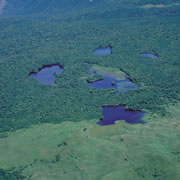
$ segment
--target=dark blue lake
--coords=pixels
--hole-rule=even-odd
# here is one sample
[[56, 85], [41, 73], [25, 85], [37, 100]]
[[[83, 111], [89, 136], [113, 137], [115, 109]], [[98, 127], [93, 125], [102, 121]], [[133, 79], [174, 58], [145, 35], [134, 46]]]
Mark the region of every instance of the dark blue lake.
[[59, 65], [55, 64], [56, 65], [46, 65], [39, 69], [38, 68], [38, 72], [31, 72], [29, 75], [29, 77], [39, 80], [40, 83], [46, 85], [50, 85], [55, 86], [55, 80], [54, 73], [59, 74], [63, 71], [63, 67]]
[[96, 48], [94, 51], [94, 55], [107, 55], [112, 54], [112, 47], [108, 46], [107, 47], [101, 48]]
[[127, 123], [134, 124], [141, 123], [141, 124], [145, 122], [142, 119], [142, 118], [145, 114], [145, 112], [137, 111], [127, 110], [122, 106], [105, 106], [104, 108], [103, 106], [102, 112], [103, 118], [98, 122], [96, 123], [102, 126], [107, 125], [111, 125], [115, 124], [115, 121], [119, 120], [123, 120]]
[[145, 53], [141, 53], [141, 56], [145, 57], [149, 57], [155, 59], [159, 58], [158, 57], [157, 55], [149, 53], [143, 52]]

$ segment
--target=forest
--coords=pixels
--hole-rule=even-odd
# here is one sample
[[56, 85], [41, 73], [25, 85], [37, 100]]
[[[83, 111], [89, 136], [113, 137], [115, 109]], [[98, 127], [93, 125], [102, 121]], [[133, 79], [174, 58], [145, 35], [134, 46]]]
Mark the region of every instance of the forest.
[[10, 172], [7, 170], [0, 169], [0, 179], [3, 180], [21, 180], [25, 178], [25, 176], [24, 178], [21, 174], [20, 176], [20, 172], [16, 171], [12, 172]]
[[[180, 159], [178, 125], [179, 119], [180, 83], [180, 7], [178, 0], [110, 0], [95, 0], [91, 1], [81, 0], [38, 0], [38, 3], [31, 0], [8, 0], [0, 16], [0, 152], [0, 180], [13, 180], [32, 179], [37, 177], [71, 179], [75, 177], [88, 180], [99, 179], [106, 180], [115, 177], [127, 177], [140, 180], [147, 179], [158, 180], [176, 180], [179, 175], [178, 167]], [[143, 124], [132, 125], [120, 120], [113, 126], [100, 126], [96, 123], [103, 118], [102, 109], [106, 106], [117, 106], [122, 105], [125, 109], [145, 112]], [[118, 93], [116, 88], [105, 88], [100, 90], [89, 86], [88, 83], [104, 79], [104, 72], [121, 76], [122, 80], [126, 77], [140, 88], [132, 91], [128, 90], [123, 93]], [[29, 77], [30, 72], [38, 72], [43, 67], [48, 67], [59, 64], [64, 70], [59, 74], [54, 73], [55, 79], [55, 86], [44, 85], [34, 78]], [[94, 50], [99, 47], [106, 47], [110, 45], [113, 54], [103, 56], [94, 54]], [[142, 52], [151, 53], [157, 55], [156, 59], [141, 56]], [[103, 73], [92, 75], [90, 68]]]
[[[110, 21], [102, 20], [79, 20], [75, 21], [70, 24], [66, 22], [61, 23], [54, 21], [24, 19], [20, 17], [14, 20], [9, 18], [5, 23], [5, 19], [0, 19], [0, 41], [1, 45], [0, 54], [0, 59], [1, 73], [0, 78], [1, 82], [0, 95], [0, 131], [3, 132], [14, 130], [35, 124], [47, 122], [58, 123], [66, 120], [79, 121], [83, 119], [101, 118], [102, 105], [113, 105], [124, 104], [128, 108], [166, 115], [165, 106], [169, 103], [175, 103], [179, 101], [180, 83], [179, 79], [180, 75], [179, 66], [179, 47], [180, 42], [178, 36], [179, 26], [172, 22], [172, 17], [162, 17], [160, 20], [153, 17], [147, 17], [153, 24], [147, 24], [147, 18], [121, 18], [121, 24], [117, 18]], [[82, 76], [90, 76], [88, 68], [90, 64], [94, 64], [106, 67], [117, 68], [125, 73], [135, 82], [144, 87], [136, 91], [129, 91], [122, 95], [114, 95], [115, 89], [106, 89], [102, 91], [88, 87], [86, 80], [82, 80]], [[28, 77], [29, 72], [36, 71], [44, 65], [57, 64], [64, 66], [64, 72], [55, 76], [57, 87], [43, 86], [39, 82]], [[93, 54], [93, 50], [100, 45], [105, 46], [109, 43], [112, 45], [112, 55], [98, 57]], [[150, 52], [154, 51], [159, 55], [159, 59], [151, 59], [140, 56], [140, 53], [145, 51]]]

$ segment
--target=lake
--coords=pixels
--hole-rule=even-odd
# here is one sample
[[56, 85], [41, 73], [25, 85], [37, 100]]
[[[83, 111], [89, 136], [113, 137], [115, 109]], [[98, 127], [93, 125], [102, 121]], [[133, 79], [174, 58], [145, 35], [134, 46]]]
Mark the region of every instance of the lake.
[[34, 72], [34, 71], [30, 73], [29, 72], [29, 77], [36, 79], [42, 84], [45, 85], [50, 85], [55, 86], [55, 80], [54, 73], [59, 74], [63, 71], [63, 66], [56, 64], [52, 64], [54, 65], [45, 65], [41, 68], [38, 69], [38, 72]]
[[89, 68], [90, 73], [94, 76], [98, 74], [102, 75], [105, 78], [103, 79], [97, 80], [93, 82], [88, 82], [88, 84], [90, 87], [99, 88], [97, 89], [111, 88], [115, 88], [117, 89], [117, 93], [123, 93], [127, 91], [128, 90], [135, 90], [141, 88], [141, 87], [135, 84], [129, 79], [126, 77], [121, 76], [123, 75], [113, 75], [109, 73], [107, 73], [95, 71], [91, 68]]
[[110, 46], [106, 46], [108, 47], [100, 47], [95, 49], [94, 51], [94, 55], [107, 55], [112, 54], [112, 47]]
[[125, 109], [123, 106], [104, 106], [102, 110], [102, 112], [103, 118], [98, 122], [96, 123], [102, 126], [107, 125], [111, 125], [115, 124], [115, 121], [119, 120], [123, 120], [127, 123], [131, 124], [144, 123], [144, 120], [143, 122], [142, 118], [145, 114], [145, 112], [130, 110]]
[[159, 58], [157, 57], [159, 56], [151, 53], [142, 52], [144, 53], [139, 54], [144, 57], [149, 57], [155, 59]]

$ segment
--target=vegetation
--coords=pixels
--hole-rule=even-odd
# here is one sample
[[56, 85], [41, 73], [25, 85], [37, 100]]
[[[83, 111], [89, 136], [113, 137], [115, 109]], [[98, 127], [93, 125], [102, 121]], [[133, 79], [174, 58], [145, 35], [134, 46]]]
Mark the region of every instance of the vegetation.
[[[22, 17], [2, 18], [0, 21], [0, 66], [1, 70], [0, 81], [0, 97], [1, 101], [0, 106], [0, 131], [5, 132], [45, 122], [58, 123], [62, 122], [66, 120], [79, 121], [86, 119], [101, 118], [101, 106], [109, 104], [111, 105], [124, 104], [130, 108], [165, 115], [166, 112], [164, 106], [168, 103], [176, 103], [179, 99], [180, 88], [179, 54], [180, 50], [178, 33], [180, 30], [176, 23], [179, 22], [179, 16], [172, 17], [170, 16], [158, 18], [153, 16], [139, 17], [132, 14], [130, 18], [126, 13], [127, 8], [122, 11], [123, 15], [118, 15], [119, 19], [114, 16], [115, 11], [107, 9], [108, 15], [102, 19], [98, 14], [95, 19], [93, 14], [82, 14], [83, 18], [78, 19], [78, 13], [74, 16], [70, 23], [67, 21], [58, 22], [62, 17], [52, 17], [50, 22], [48, 19], [40, 19], [33, 17], [26, 18]], [[93, 64], [97, 67], [116, 68], [122, 71], [130, 77], [136, 83], [144, 87], [136, 91], [127, 91], [125, 95], [115, 94], [113, 89], [107, 89], [102, 91], [89, 87], [86, 82], [80, 78], [89, 75], [89, 64]], [[35, 71], [43, 65], [57, 63], [64, 66], [64, 70], [62, 74], [56, 76], [56, 87], [42, 85], [37, 81], [27, 76], [31, 71]], [[93, 53], [94, 48], [100, 45], [105, 46], [109, 43], [113, 46], [113, 54], [109, 56], [94, 56]], [[156, 60], [141, 57], [139, 53], [145, 51], [149, 52], [153, 50], [158, 53], [160, 59]], [[104, 10], [98, 11], [98, 13], [105, 13]], [[139, 13], [142, 10], [138, 9]], [[159, 14], [161, 17], [161, 10]]]
[[92, 76], [87, 79], [88, 84], [89, 83], [97, 81], [105, 79], [103, 78], [105, 77], [99, 74], [96, 75]]
[[168, 106], [166, 111], [173, 113], [173, 117], [163, 118], [153, 114], [146, 114], [144, 118], [145, 124], [132, 125], [120, 120], [118, 124], [110, 126], [101, 126], [97, 125], [98, 119], [79, 121], [81, 122], [65, 121], [59, 124], [43, 124], [34, 126], [30, 128], [23, 129], [8, 133], [8, 137], [0, 140], [0, 166], [6, 170], [14, 166], [22, 169], [21, 173], [27, 180], [52, 179], [57, 180], [61, 179], [66, 180], [80, 179], [93, 180], [99, 179], [106, 180], [113, 179], [111, 180], [122, 179], [129, 180], [133, 179], [138, 180], [179, 180], [180, 173], [179, 169], [180, 155], [179, 149], [180, 145], [179, 136], [179, 126], [178, 126], [180, 114], [180, 104], [173, 106]]
[[[125, 0], [94, 0], [90, 2], [86, 0], [40, 0], [36, 1], [30, 0], [19, 1], [15, 0], [8, 0], [0, 18], [0, 140], [0, 180], [18, 180], [25, 179], [30, 180], [61, 179], [65, 180], [78, 179], [94, 180], [98, 179], [107, 180], [112, 179], [137, 180], [178, 180], [180, 176], [179, 167], [180, 158], [179, 129], [178, 125], [180, 114], [179, 107], [180, 95], [180, 63], [179, 59], [180, 55], [180, 6], [172, 5], [178, 3], [178, 0]], [[144, 124], [133, 125], [120, 121], [112, 126], [100, 126], [96, 124], [102, 116], [102, 106], [121, 104], [131, 109], [145, 111]], [[126, 76], [142, 88], [117, 94], [115, 89], [98, 89], [89, 87], [87, 81], [93, 81], [103, 78], [103, 74], [94, 76], [89, 73], [90, 66], [97, 71], [114, 75]], [[65, 68], [61, 74], [55, 74], [56, 86], [43, 85], [33, 78], [28, 77], [29, 72], [37, 72], [43, 65], [60, 64]], [[97, 46], [105, 47], [111, 43], [113, 53], [108, 56], [96, 56], [92, 53]], [[141, 52], [155, 52], [159, 55], [157, 60], [140, 56]], [[163, 4], [167, 7], [159, 8], [141, 8], [148, 4]], [[122, 91], [123, 86], [117, 86]]]
[[99, 66], [95, 64], [91, 66], [93, 69], [93, 70], [104, 73], [108, 73], [114, 75], [121, 75], [126, 76], [126, 74], [119, 69], [118, 68], [106, 67]]
[[21, 180], [25, 178], [24, 176], [20, 175], [20, 172], [16, 171], [12, 173], [6, 170], [0, 169], [0, 179], [3, 180]]

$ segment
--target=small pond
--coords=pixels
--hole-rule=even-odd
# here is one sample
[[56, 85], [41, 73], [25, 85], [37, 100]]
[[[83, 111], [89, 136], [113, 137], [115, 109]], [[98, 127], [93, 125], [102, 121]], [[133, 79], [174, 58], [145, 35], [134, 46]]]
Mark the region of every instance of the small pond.
[[29, 72], [29, 77], [39, 80], [40, 83], [46, 85], [50, 85], [55, 86], [55, 80], [54, 73], [59, 74], [63, 71], [63, 66], [56, 64], [52, 64], [54, 65], [45, 65], [41, 68], [38, 69], [38, 72], [34, 72], [34, 71], [30, 73]]
[[91, 69], [90, 67], [90, 72], [93, 76], [94, 75], [100, 74], [104, 76], [104, 79], [97, 80], [93, 82], [89, 82], [87, 81], [89, 86], [92, 87], [101, 89], [106, 88], [115, 88], [117, 89], [117, 93], [123, 93], [127, 91], [128, 90], [135, 90], [141, 88], [141, 87], [135, 84], [130, 80], [126, 77], [123, 77], [123, 79], [120, 75], [120, 79], [118, 76], [114, 76], [110, 74], [106, 73], [104, 73], [93, 71], [92, 67]]
[[158, 56], [159, 55], [150, 53], [144, 52], [140, 54], [141, 56], [145, 57], [149, 57], [154, 59], [158, 59]]
[[142, 119], [142, 118], [145, 114], [145, 112], [129, 110], [126, 109], [122, 106], [104, 106], [102, 110], [102, 112], [103, 118], [98, 122], [96, 123], [102, 126], [107, 125], [111, 125], [115, 124], [115, 121], [122, 120], [123, 120], [127, 123], [131, 124], [135, 124], [139, 123], [142, 124], [145, 122]]
[[108, 77], [104, 77], [104, 79], [103, 80], [99, 80], [92, 82], [88, 82], [88, 84], [90, 87], [99, 88], [117, 88], [117, 83], [120, 82], [112, 78]]
[[94, 51], [94, 55], [107, 55], [112, 54], [112, 47], [110, 46], [106, 46], [108, 47], [100, 47], [95, 49]]

